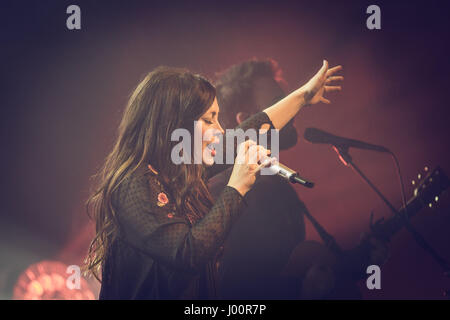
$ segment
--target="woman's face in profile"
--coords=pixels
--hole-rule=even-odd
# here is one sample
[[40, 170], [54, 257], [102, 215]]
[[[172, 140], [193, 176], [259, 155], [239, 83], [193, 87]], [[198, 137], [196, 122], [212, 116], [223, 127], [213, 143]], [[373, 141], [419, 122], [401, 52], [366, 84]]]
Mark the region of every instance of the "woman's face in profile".
[[213, 165], [216, 152], [214, 145], [215, 144], [219, 143], [219, 139], [218, 134], [224, 134], [224, 131], [221, 126], [218, 120], [219, 108], [218, 102], [216, 98], [207, 111], [199, 117], [198, 121], [197, 119], [195, 130], [197, 134], [201, 135], [202, 139], [201, 149], [202, 155], [202, 163], [207, 166]]

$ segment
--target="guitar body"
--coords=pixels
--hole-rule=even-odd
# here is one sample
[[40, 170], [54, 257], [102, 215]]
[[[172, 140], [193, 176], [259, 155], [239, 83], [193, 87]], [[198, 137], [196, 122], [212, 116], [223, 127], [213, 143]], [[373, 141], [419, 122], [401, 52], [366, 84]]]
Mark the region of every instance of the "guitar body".
[[294, 249], [286, 266], [283, 271], [283, 275], [289, 277], [293, 277], [302, 279], [301, 295], [297, 298], [302, 299], [357, 299], [361, 298], [360, 292], [355, 280], [351, 279], [344, 275], [337, 272], [337, 266], [340, 258], [319, 242], [313, 241], [304, 241], [298, 245]]

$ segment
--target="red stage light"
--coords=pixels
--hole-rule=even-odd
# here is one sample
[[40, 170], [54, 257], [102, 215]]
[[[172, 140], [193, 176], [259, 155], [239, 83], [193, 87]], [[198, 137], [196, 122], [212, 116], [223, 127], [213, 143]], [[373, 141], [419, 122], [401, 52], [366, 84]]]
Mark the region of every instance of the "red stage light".
[[68, 266], [58, 261], [42, 261], [28, 267], [19, 277], [14, 288], [13, 295], [13, 299], [18, 300], [95, 300], [95, 296], [87, 281], [80, 276], [80, 288], [78, 289], [68, 287], [66, 283], [71, 274], [67, 272]]

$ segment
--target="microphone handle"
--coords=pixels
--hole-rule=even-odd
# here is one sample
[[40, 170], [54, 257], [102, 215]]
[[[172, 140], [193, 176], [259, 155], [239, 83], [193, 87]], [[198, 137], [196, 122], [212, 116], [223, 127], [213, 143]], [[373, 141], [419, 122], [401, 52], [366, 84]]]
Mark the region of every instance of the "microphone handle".
[[285, 178], [292, 183], [297, 183], [302, 185], [308, 188], [312, 188], [314, 185], [314, 183], [303, 178], [296, 172], [291, 169], [280, 163], [277, 164], [280, 169], [277, 174]]
[[290, 182], [293, 183], [297, 183], [302, 185], [308, 188], [313, 188], [315, 184], [314, 183], [314, 182], [309, 181], [300, 177], [298, 173], [294, 173], [296, 174], [291, 175], [289, 179]]
[[267, 168], [265, 168], [272, 172], [272, 174], [276, 174], [291, 182], [292, 183], [297, 183], [302, 185], [308, 188], [312, 188], [314, 185], [314, 183], [303, 178], [295, 171], [278, 162], [275, 164]]

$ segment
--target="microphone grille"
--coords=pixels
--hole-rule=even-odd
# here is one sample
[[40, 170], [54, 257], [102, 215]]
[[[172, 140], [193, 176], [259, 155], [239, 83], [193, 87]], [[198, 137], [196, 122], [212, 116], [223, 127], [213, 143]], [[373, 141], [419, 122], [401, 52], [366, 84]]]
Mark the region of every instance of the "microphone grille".
[[305, 140], [306, 140], [313, 143], [320, 143], [324, 142], [323, 139], [323, 135], [321, 134], [321, 130], [314, 128], [306, 128], [304, 132], [304, 136]]

